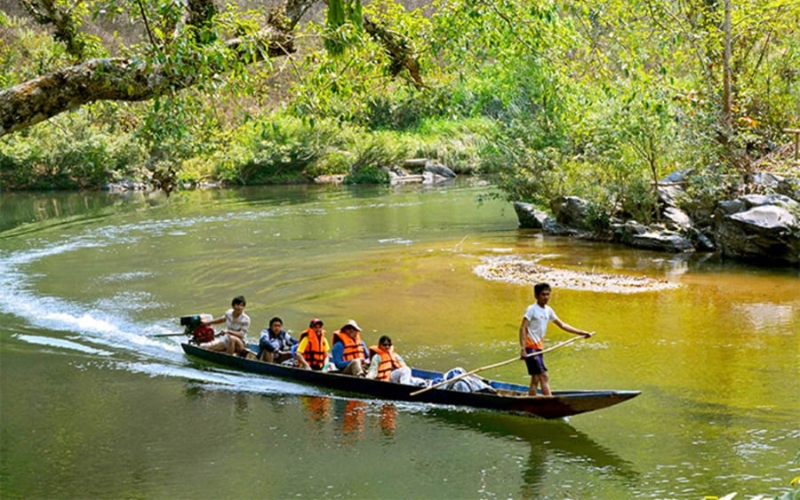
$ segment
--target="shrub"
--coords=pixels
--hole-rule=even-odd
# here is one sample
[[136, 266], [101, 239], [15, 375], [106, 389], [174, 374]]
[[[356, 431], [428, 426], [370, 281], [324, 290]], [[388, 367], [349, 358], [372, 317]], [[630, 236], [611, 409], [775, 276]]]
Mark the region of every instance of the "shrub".
[[41, 125], [3, 139], [4, 146], [0, 152], [0, 179], [4, 188], [21, 189], [68, 189], [97, 187], [105, 183], [117, 181], [129, 176], [135, 176], [135, 167], [144, 161], [144, 150], [126, 134], [112, 134], [103, 129], [89, 125], [86, 114], [80, 111], [73, 117], [56, 117], [55, 121], [70, 121], [64, 126]]
[[390, 175], [386, 170], [373, 166], [367, 166], [354, 171], [346, 176], [345, 175], [344, 182], [346, 184], [388, 184], [390, 181]]
[[397, 164], [406, 154], [404, 145], [397, 141], [393, 134], [386, 134], [374, 133], [361, 136], [359, 141], [353, 144], [354, 155], [349, 175], [345, 176], [345, 182], [350, 184], [363, 183], [389, 183], [390, 177], [388, 173], [384, 168]]
[[228, 145], [224, 160], [214, 174], [223, 181], [241, 184], [252, 184], [302, 182], [337, 168], [341, 168], [341, 164], [327, 158], [329, 153], [337, 151], [341, 142], [339, 129], [332, 121], [306, 121], [284, 115], [277, 115], [244, 125], [231, 135], [237, 137], [236, 143]]

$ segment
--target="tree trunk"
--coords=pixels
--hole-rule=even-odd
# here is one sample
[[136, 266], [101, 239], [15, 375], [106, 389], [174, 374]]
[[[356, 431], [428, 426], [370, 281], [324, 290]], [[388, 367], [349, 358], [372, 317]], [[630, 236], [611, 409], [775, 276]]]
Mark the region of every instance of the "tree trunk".
[[729, 137], [732, 130], [732, 107], [733, 103], [731, 78], [731, 63], [732, 51], [731, 46], [732, 42], [731, 37], [731, 0], [725, 0], [724, 5], [724, 12], [723, 31], [724, 41], [723, 64], [723, 92], [722, 115], [723, 127], [725, 136]]
[[[203, 74], [225, 73], [225, 65], [206, 65], [203, 73], [191, 71], [192, 66], [185, 63], [180, 70], [170, 65], [154, 65], [131, 58], [103, 58], [84, 61], [71, 67], [63, 68], [20, 84], [0, 92], [0, 137], [26, 128], [82, 105], [102, 100], [137, 101], [147, 100], [166, 92], [183, 89], [196, 84]], [[234, 39], [226, 42], [227, 47], [236, 52], [241, 59], [251, 63], [264, 59], [284, 56], [294, 52], [293, 30], [302, 17], [318, 0], [287, 0], [283, 7], [273, 12], [263, 30], [245, 39]], [[405, 69], [416, 89], [423, 87], [419, 64], [407, 40], [364, 16], [365, 30], [383, 45], [388, 56], [392, 61], [393, 76]], [[214, 0], [188, 0], [188, 22], [202, 29], [215, 13]], [[49, 6], [53, 0], [44, 0]]]
[[[18, 131], [85, 104], [101, 100], [140, 101], [150, 99], [167, 91], [182, 89], [196, 84], [200, 75], [195, 73], [174, 72], [167, 66], [150, 66], [125, 58], [107, 58], [90, 60], [77, 65], [61, 69], [15, 86], [0, 92], [0, 137]], [[265, 51], [247, 51], [248, 55], [254, 60], [270, 57], [284, 56], [294, 51], [292, 33], [268, 27], [247, 42], [256, 41]], [[243, 56], [246, 52], [242, 47], [246, 45], [242, 39], [232, 39], [225, 44]], [[225, 69], [210, 67], [211, 72]]]

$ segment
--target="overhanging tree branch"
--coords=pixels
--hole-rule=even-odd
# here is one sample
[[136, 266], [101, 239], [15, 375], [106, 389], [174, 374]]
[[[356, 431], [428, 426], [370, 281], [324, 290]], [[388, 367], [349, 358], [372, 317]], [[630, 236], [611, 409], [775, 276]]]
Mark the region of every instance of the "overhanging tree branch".
[[[227, 61], [214, 58], [202, 59], [202, 47], [196, 54], [182, 54], [179, 61], [165, 62], [170, 53], [165, 50], [159, 56], [158, 63], [127, 57], [90, 59], [70, 67], [63, 68], [20, 84], [0, 92], [0, 137], [26, 128], [83, 105], [101, 100], [134, 101], [147, 100], [167, 92], [183, 89], [194, 85], [209, 75], [226, 73], [230, 68], [232, 60], [250, 64], [266, 58], [282, 57], [294, 52], [294, 28], [307, 11], [319, 0], [286, 0], [285, 4], [271, 13], [264, 28], [257, 33], [225, 42], [230, 57]], [[419, 64], [408, 40], [363, 16], [365, 30], [382, 45], [390, 59], [392, 76], [397, 76], [404, 68], [417, 89], [424, 88]], [[213, 0], [186, 0], [187, 14], [184, 19], [198, 33], [208, 28], [216, 12]], [[56, 13], [63, 16], [63, 21], [73, 27], [77, 26], [76, 21], [69, 17], [71, 11], [56, 11], [54, 0], [20, 0], [28, 5], [28, 11], [42, 23], [53, 23], [52, 16]], [[220, 43], [212, 37], [205, 43]], [[181, 36], [183, 30], [177, 29], [176, 35]], [[151, 37], [151, 44], [158, 41]]]
[[365, 31], [383, 46], [391, 61], [390, 66], [390, 71], [393, 77], [397, 76], [404, 68], [408, 71], [409, 77], [413, 84], [418, 90], [424, 88], [424, 84], [421, 75], [419, 63], [414, 52], [411, 48], [408, 40], [401, 36], [372, 21], [368, 16], [363, 15], [363, 24]]
[[[168, 65], [150, 66], [129, 58], [105, 58], [90, 60], [80, 64], [59, 70], [15, 86], [0, 92], [0, 136], [18, 131], [85, 104], [101, 100], [138, 101], [150, 99], [167, 91], [186, 88], [196, 84], [203, 74], [194, 72], [178, 72]], [[234, 39], [226, 42], [227, 48], [236, 52], [239, 57], [255, 62], [266, 57], [270, 58], [284, 56], [294, 51], [292, 33], [270, 27], [246, 39]], [[227, 69], [212, 62], [208, 72], [223, 72]], [[265, 50], [250, 50], [253, 46]]]

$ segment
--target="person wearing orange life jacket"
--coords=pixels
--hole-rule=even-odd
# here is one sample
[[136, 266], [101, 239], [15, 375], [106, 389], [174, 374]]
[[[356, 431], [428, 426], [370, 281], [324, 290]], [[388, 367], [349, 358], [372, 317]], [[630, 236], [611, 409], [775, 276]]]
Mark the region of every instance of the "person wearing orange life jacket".
[[413, 379], [411, 369], [407, 366], [402, 358], [394, 351], [391, 338], [385, 335], [379, 338], [378, 345], [370, 347], [371, 360], [369, 370], [366, 377], [386, 381], [394, 382], [404, 384], [413, 384]]
[[366, 375], [369, 358], [368, 349], [366, 343], [361, 339], [360, 334], [361, 329], [355, 321], [351, 319], [337, 331], [333, 335], [333, 341], [332, 354], [333, 362], [336, 367], [341, 373], [359, 376]]
[[311, 320], [309, 328], [301, 333], [295, 356], [295, 357], [301, 368], [320, 371], [328, 365], [330, 348], [323, 329], [323, 321], [319, 319], [315, 318]]

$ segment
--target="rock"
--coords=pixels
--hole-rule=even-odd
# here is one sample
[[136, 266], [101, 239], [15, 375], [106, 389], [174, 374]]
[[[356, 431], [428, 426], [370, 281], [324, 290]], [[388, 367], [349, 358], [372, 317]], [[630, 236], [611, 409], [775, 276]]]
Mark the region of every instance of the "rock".
[[800, 200], [800, 179], [796, 178], [785, 178], [779, 182], [775, 192], [782, 195], [786, 196], [795, 200]]
[[551, 203], [551, 208], [555, 216], [556, 221], [560, 224], [570, 227], [582, 229], [589, 229], [589, 225], [587, 221], [588, 211], [588, 205], [586, 201], [578, 197], [570, 196], [565, 196], [554, 199]]
[[798, 202], [784, 195], [775, 194], [769, 195], [758, 195], [755, 194], [751, 195], [747, 195], [739, 198], [744, 204], [747, 209], [760, 206], [773, 205], [782, 206], [788, 209], [795, 210], [798, 206]]
[[424, 169], [429, 160], [426, 158], [416, 158], [412, 159], [408, 159], [403, 162], [402, 168], [408, 171], [413, 172], [417, 172], [421, 173]]
[[719, 204], [717, 214], [716, 240], [723, 256], [767, 264], [800, 265], [800, 223], [796, 214], [800, 213], [800, 204], [790, 198], [780, 195], [748, 195], [732, 201]]
[[514, 208], [518, 218], [519, 226], [523, 228], [542, 229], [546, 227], [554, 225], [555, 221], [546, 213], [538, 209], [532, 204], [521, 202], [514, 202]]
[[692, 227], [687, 230], [689, 238], [697, 251], [706, 252], [711, 252], [716, 251], [716, 246], [713, 240], [713, 235], [709, 236], [696, 228]]
[[678, 233], [666, 230], [660, 231], [651, 231], [633, 236], [630, 245], [637, 248], [677, 253], [682, 252], [690, 252], [694, 251], [694, 246], [691, 241]]
[[101, 190], [110, 192], [111, 193], [122, 193], [130, 191], [146, 191], [148, 188], [147, 184], [129, 179], [125, 179], [118, 182], [112, 183], [106, 183], [101, 186]]
[[390, 176], [390, 184], [392, 185], [414, 183], [422, 183], [424, 180], [423, 175], [408, 175], [404, 176]]
[[[314, 178], [313, 182], [319, 184], [339, 184], [343, 182], [345, 175], [341, 174], [336, 174], [334, 175], [321, 175]], [[198, 187], [203, 187], [202, 185]]]
[[435, 184], [448, 181], [453, 179], [446, 177], [442, 176], [426, 170], [422, 175], [422, 180], [423, 184]]
[[691, 217], [682, 210], [673, 206], [669, 206], [664, 210], [663, 215], [667, 228], [673, 230], [686, 229], [692, 225]]
[[684, 189], [678, 185], [666, 185], [668, 186], [658, 185], [658, 202], [668, 207], [677, 207], [678, 203], [677, 202], [680, 196], [684, 193]]
[[782, 195], [796, 200], [800, 199], [800, 179], [791, 177], [785, 177], [769, 172], [757, 172], [748, 177], [753, 192], [766, 195], [773, 194]]
[[635, 221], [626, 221], [620, 228], [620, 234], [619, 241], [629, 245], [632, 244], [634, 237], [639, 235], [644, 234], [648, 231], [647, 227]]
[[402, 177], [410, 175], [409, 174], [409, 172], [398, 166], [394, 165], [392, 166], [387, 168], [388, 173], [392, 176]]
[[724, 216], [733, 214], [741, 211], [745, 209], [745, 204], [744, 200], [739, 199], [735, 200], [728, 200], [717, 203], [717, 215], [721, 215]]
[[452, 179], [458, 177], [452, 170], [445, 166], [436, 162], [430, 161], [425, 164], [424, 172], [428, 172], [448, 179]]
[[673, 253], [694, 251], [694, 246], [690, 240], [676, 232], [665, 229], [663, 226], [653, 225], [649, 227], [634, 221], [628, 221], [623, 224], [616, 224], [612, 226], [615, 240], [633, 247], [659, 251], [673, 252]]
[[688, 181], [688, 177], [695, 172], [693, 168], [687, 168], [672, 172], [668, 176], [664, 178], [659, 180], [659, 183], [684, 183]]
[[754, 192], [764, 193], [762, 192], [774, 192], [782, 181], [784, 181], [784, 178], [770, 172], [758, 172], [753, 174], [746, 180], [753, 185]]

